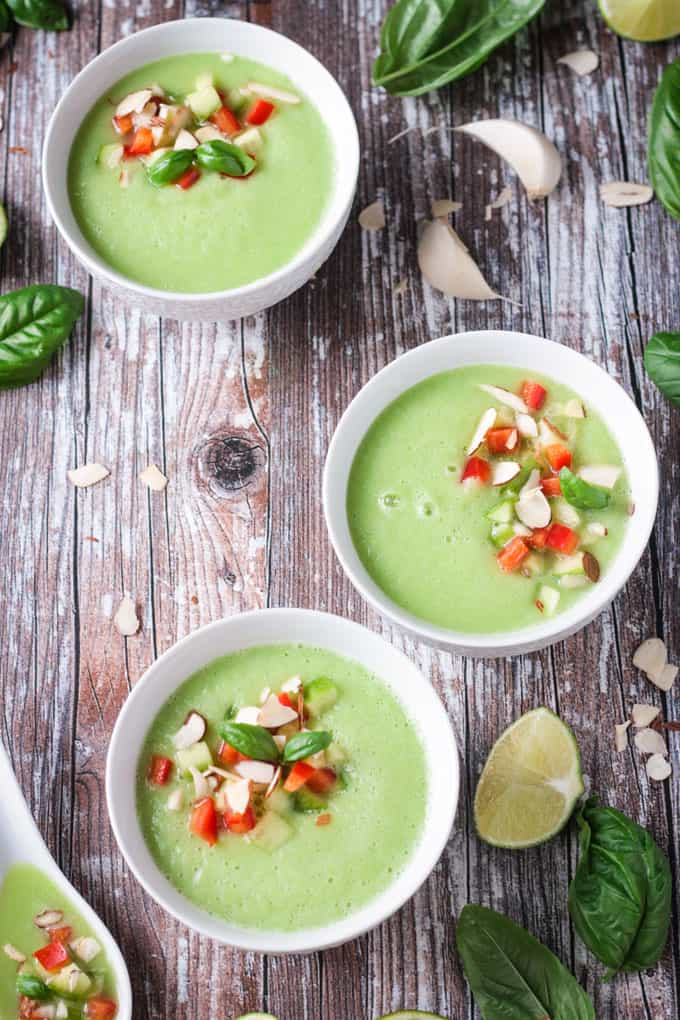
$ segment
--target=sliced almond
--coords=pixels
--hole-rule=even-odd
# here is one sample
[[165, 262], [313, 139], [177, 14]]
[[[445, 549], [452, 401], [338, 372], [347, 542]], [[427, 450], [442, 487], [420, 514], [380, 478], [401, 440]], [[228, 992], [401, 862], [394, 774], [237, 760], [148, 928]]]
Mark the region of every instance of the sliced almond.
[[43, 911], [34, 917], [33, 921], [36, 926], [41, 929], [49, 929], [60, 925], [63, 920], [63, 911], [48, 909]]
[[261, 726], [268, 729], [276, 729], [293, 721], [297, 718], [297, 712], [293, 709], [281, 703], [275, 694], [270, 694], [260, 710], [258, 717], [257, 725]]
[[521, 464], [511, 461], [496, 461], [491, 464], [491, 482], [492, 486], [500, 486], [506, 484], [518, 475], [521, 469]]
[[622, 470], [619, 466], [603, 464], [605, 465], [589, 465], [581, 467], [578, 472], [578, 476], [590, 484], [611, 490], [613, 488], [621, 474]]
[[652, 679], [658, 679], [661, 675], [667, 662], [667, 655], [665, 643], [659, 637], [652, 637], [642, 642], [633, 655], [633, 665]]
[[202, 714], [192, 709], [187, 715], [183, 724], [179, 731], [172, 737], [174, 746], [178, 750], [183, 750], [203, 740], [207, 730], [207, 722]]
[[141, 113], [149, 101], [152, 97], [153, 93], [151, 89], [147, 88], [136, 92], [131, 93], [122, 99], [116, 108], [116, 116], [122, 117], [132, 113]]
[[517, 516], [523, 524], [532, 529], [546, 527], [551, 521], [551, 510], [549, 502], [540, 488], [536, 488], [523, 493], [517, 503], [515, 509]]
[[4, 954], [16, 963], [21, 964], [26, 961], [26, 956], [10, 943], [6, 943], [3, 947]]
[[279, 751], [282, 751], [286, 744], [287, 738], [285, 734], [273, 734], [273, 739]]
[[[30, 1015], [37, 1020], [56, 1020], [57, 1007], [55, 1003], [42, 1003], [33, 1009]], [[71, 981], [71, 977], [69, 974], [69, 985]]]
[[600, 196], [604, 204], [613, 207], [630, 207], [649, 203], [654, 196], [653, 188], [649, 185], [632, 182], [614, 181], [600, 185]]
[[662, 735], [656, 730], [649, 728], [642, 728], [635, 735], [634, 740], [636, 747], [643, 753], [650, 754], [667, 755], [667, 745]]
[[515, 420], [517, 429], [521, 436], [527, 438], [535, 438], [538, 434], [538, 427], [535, 419], [530, 414], [522, 412], [517, 412]]
[[113, 621], [116, 628], [120, 634], [127, 637], [132, 636], [138, 632], [140, 626], [140, 622], [137, 614], [135, 601], [126, 596], [120, 602]]
[[632, 723], [635, 729], [641, 729], [649, 727], [653, 720], [659, 716], [661, 709], [655, 706], [646, 704], [635, 704], [631, 712], [631, 717]]
[[210, 795], [211, 791], [207, 777], [192, 765], [189, 769], [194, 785], [196, 799], [201, 799]]
[[615, 748], [618, 753], [626, 749], [628, 743], [627, 736], [627, 731], [631, 724], [629, 720], [628, 720], [620, 724], [615, 724]]
[[274, 766], [267, 762], [253, 761], [248, 760], [237, 762], [233, 769], [243, 778], [252, 781], [253, 783], [267, 787], [272, 780], [275, 771]]
[[669, 663], [668, 662], [658, 676], [649, 676], [650, 681], [656, 685], [660, 689], [664, 691], [669, 691], [672, 687], [679, 671], [679, 667]]
[[230, 810], [236, 814], [243, 814], [247, 809], [249, 805], [251, 796], [251, 781], [245, 778], [227, 785], [225, 795], [227, 803]]
[[600, 566], [598, 560], [590, 552], [586, 551], [583, 555], [583, 566], [585, 574], [589, 581], [596, 583], [600, 577]]
[[386, 221], [384, 207], [382, 200], [376, 200], [365, 208], [359, 213], [358, 220], [359, 224], [364, 230], [371, 231], [378, 231], [384, 229]]
[[94, 938], [90, 936], [82, 936], [70, 943], [70, 948], [82, 962], [89, 963], [97, 957], [101, 951], [101, 947], [98, 941]]
[[[527, 537], [532, 534], [532, 528], [529, 527], [523, 524], [516, 520], [513, 525], [513, 530], [515, 534], [521, 537]], [[531, 576], [531, 570], [528, 575]]]
[[179, 132], [175, 140], [174, 147], [175, 150], [193, 150], [197, 148], [199, 144], [198, 139], [189, 131], [183, 128]]
[[291, 677], [281, 685], [281, 692], [290, 693], [297, 693], [302, 685], [302, 681], [301, 676], [298, 674]]
[[264, 704], [270, 696], [272, 692], [270, 687], [265, 687], [260, 694], [259, 698], [259, 702], [260, 706], [264, 705]]
[[461, 240], [449, 224], [440, 219], [426, 222], [420, 238], [418, 248], [418, 261], [422, 275], [432, 287], [451, 297], [462, 299], [477, 300], [499, 299], [500, 295], [490, 288], [474, 260]]
[[547, 417], [542, 417], [538, 424], [538, 431], [539, 441], [542, 446], [547, 446], [558, 443], [563, 443], [567, 441], [568, 437], [550, 421]]
[[281, 89], [277, 87], [254, 81], [249, 81], [246, 87], [249, 93], [253, 93], [262, 97], [276, 100], [283, 103], [296, 105], [301, 102], [300, 96], [286, 90]]
[[589, 49], [582, 49], [568, 53], [557, 59], [556, 63], [566, 65], [579, 76], [584, 76], [590, 74], [598, 68], [599, 64], [599, 56], [593, 51]]
[[655, 753], [646, 761], [646, 771], [650, 779], [657, 781], [663, 781], [670, 776], [672, 769], [669, 761], [661, 755]]
[[568, 590], [578, 589], [584, 587], [589, 583], [585, 575], [564, 575], [560, 577], [559, 582], [561, 588]]
[[95, 484], [109, 476], [110, 470], [98, 463], [89, 463], [80, 467], [73, 469], [68, 469], [67, 474], [69, 479], [76, 487], [85, 488]]
[[234, 721], [238, 723], [246, 723], [252, 725], [258, 725], [258, 719], [260, 711], [259, 706], [243, 706], [236, 714]]
[[184, 803], [184, 797], [182, 789], [176, 789], [168, 796], [167, 805], [168, 810], [175, 812], [182, 810]]
[[533, 491], [540, 488], [540, 472], [536, 469], [532, 469], [526, 481], [519, 492], [520, 499], [529, 494]]
[[567, 525], [568, 527], [575, 528], [579, 526], [581, 522], [581, 517], [575, 508], [564, 498], [560, 497], [555, 502], [554, 510], [556, 519], [561, 523]]
[[223, 140], [224, 137], [218, 129], [212, 125], [205, 125], [196, 129], [195, 136], [199, 143], [202, 143], [213, 140]]
[[481, 446], [485, 439], [487, 432], [496, 424], [497, 413], [495, 409], [490, 408], [483, 413], [466, 451], [466, 456], [470, 456]]
[[282, 774], [282, 768], [280, 765], [275, 768], [274, 774], [264, 795], [264, 799], [267, 800], [275, 791], [280, 781]]
[[586, 532], [596, 538], [603, 538], [608, 536], [608, 530], [606, 526], [600, 522], [589, 522], [586, 526]]
[[564, 406], [564, 413], [566, 417], [577, 419], [582, 419], [588, 416], [584, 405], [578, 398], [573, 398], [566, 402]]
[[516, 412], [527, 414], [528, 408], [524, 401], [519, 396], [504, 388], [493, 385], [485, 384], [479, 384], [479, 388], [488, 394], [492, 396], [502, 404], [511, 408]]
[[139, 477], [140, 481], [154, 491], [159, 492], [164, 490], [168, 484], [168, 480], [155, 464], [150, 464], [145, 470], [140, 473]]
[[507, 450], [511, 452], [516, 448], [518, 444], [519, 438], [518, 430], [514, 427], [510, 432], [506, 441], [505, 445]]
[[455, 201], [448, 199], [437, 199], [432, 201], [431, 206], [431, 213], [434, 219], [444, 218], [453, 213], [458, 212], [463, 206], [463, 202]]

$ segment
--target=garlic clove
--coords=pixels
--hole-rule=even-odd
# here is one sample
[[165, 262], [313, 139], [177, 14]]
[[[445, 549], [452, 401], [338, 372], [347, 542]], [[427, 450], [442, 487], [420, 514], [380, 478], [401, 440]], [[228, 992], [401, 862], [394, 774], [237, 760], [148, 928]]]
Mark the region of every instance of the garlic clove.
[[137, 616], [136, 607], [134, 601], [130, 598], [126, 596], [121, 601], [114, 617], [114, 624], [121, 635], [126, 636], [134, 636], [138, 631], [140, 626], [140, 622]]
[[449, 215], [458, 211], [464, 206], [462, 202], [446, 199], [434, 199], [431, 204], [431, 214], [434, 219], [441, 218], [445, 218]]
[[359, 225], [365, 230], [370, 231], [378, 231], [383, 229], [386, 223], [384, 207], [382, 200], [377, 200], [363, 209], [358, 216]]
[[562, 168], [560, 156], [555, 146], [542, 132], [531, 126], [512, 119], [488, 119], [465, 124], [456, 129], [482, 142], [508, 162], [518, 175], [530, 199], [543, 198], [553, 191], [560, 179]]
[[500, 295], [491, 289], [464, 244], [449, 224], [439, 219], [426, 222], [418, 246], [418, 261], [423, 276], [431, 286], [450, 297], [473, 300], [485, 300], [500, 299]]

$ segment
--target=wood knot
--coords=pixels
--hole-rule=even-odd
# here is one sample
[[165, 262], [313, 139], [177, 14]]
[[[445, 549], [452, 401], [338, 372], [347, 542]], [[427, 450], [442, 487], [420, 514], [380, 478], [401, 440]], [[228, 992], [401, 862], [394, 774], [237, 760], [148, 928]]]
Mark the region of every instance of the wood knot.
[[223, 493], [233, 494], [251, 485], [266, 464], [266, 452], [260, 444], [247, 436], [230, 434], [211, 437], [198, 451], [198, 464], [200, 477], [212, 490]]

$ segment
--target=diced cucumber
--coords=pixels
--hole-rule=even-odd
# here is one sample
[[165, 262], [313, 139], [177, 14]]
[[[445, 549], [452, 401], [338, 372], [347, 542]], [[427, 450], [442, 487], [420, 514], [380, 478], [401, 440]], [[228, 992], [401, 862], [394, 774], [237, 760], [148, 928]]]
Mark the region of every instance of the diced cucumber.
[[543, 607], [543, 613], [547, 616], [553, 616], [556, 610], [560, 599], [560, 593], [555, 589], [546, 585], [541, 585], [538, 591], [537, 600]]
[[335, 705], [338, 697], [338, 691], [336, 686], [328, 677], [319, 677], [304, 686], [304, 696], [305, 704], [309, 711], [314, 716], [319, 716]]
[[51, 976], [48, 983], [51, 990], [61, 995], [79, 999], [87, 996], [91, 988], [92, 983], [90, 979], [76, 964], [72, 963], [58, 971], [57, 974]]
[[490, 534], [490, 538], [493, 544], [499, 548], [503, 547], [508, 541], [514, 537], [515, 533], [512, 524], [508, 523], [494, 523], [491, 528]]
[[327, 802], [325, 798], [302, 786], [293, 796], [295, 810], [304, 813], [323, 811], [327, 806]]
[[553, 508], [554, 515], [559, 522], [569, 527], [574, 528], [578, 527], [581, 522], [581, 518], [576, 509], [568, 502], [564, 498], [560, 497], [554, 501]]
[[250, 842], [268, 852], [273, 852], [289, 840], [292, 833], [291, 827], [276, 811], [267, 811], [259, 821], [250, 835]]
[[234, 143], [247, 152], [255, 152], [261, 148], [263, 141], [263, 137], [257, 127], [251, 127], [233, 139]]
[[247, 96], [242, 92], [240, 88], [234, 88], [229, 93], [227, 99], [228, 105], [233, 112], [237, 112], [246, 104]]
[[212, 72], [203, 72], [196, 78], [195, 87], [196, 91], [199, 92], [210, 87], [214, 87], [214, 78]]
[[239, 1020], [276, 1020], [278, 1019], [271, 1014], [259, 1013], [249, 1013], [242, 1016], [237, 1019]]
[[487, 519], [495, 523], [508, 523], [512, 521], [514, 517], [514, 509], [515, 505], [513, 500], [507, 499], [493, 506], [486, 514]]
[[111, 143], [101, 146], [97, 155], [96, 161], [98, 165], [102, 165], [108, 169], [117, 169], [120, 165], [122, 161], [124, 153], [124, 148], [122, 144], [118, 143]]
[[335, 767], [344, 765], [349, 759], [349, 755], [343, 745], [334, 740], [326, 750], [326, 756], [328, 764]]
[[559, 583], [562, 588], [567, 590], [585, 587], [588, 583], [588, 579], [585, 574], [568, 574], [560, 577]]
[[275, 789], [266, 802], [268, 807], [274, 812], [280, 815], [284, 815], [290, 812], [292, 807], [291, 800], [291, 795], [287, 793], [279, 786]]
[[559, 575], [577, 575], [585, 573], [583, 562], [583, 553], [580, 552], [570, 556], [557, 557], [552, 568], [552, 573]]
[[205, 741], [201, 741], [188, 748], [180, 750], [176, 752], [176, 759], [178, 768], [186, 779], [192, 777], [191, 769], [194, 768], [200, 771], [204, 771], [213, 765], [212, 755], [208, 746]]
[[522, 563], [522, 568], [529, 571], [534, 577], [546, 573], [546, 567], [544, 558], [536, 553], [532, 553], [526, 557]]
[[207, 120], [221, 107], [222, 103], [221, 99], [215, 88], [211, 85], [189, 94], [186, 98], [186, 103], [192, 111], [198, 120]]
[[143, 157], [144, 162], [147, 167], [151, 166], [168, 152], [172, 151], [170, 147], [160, 147]]

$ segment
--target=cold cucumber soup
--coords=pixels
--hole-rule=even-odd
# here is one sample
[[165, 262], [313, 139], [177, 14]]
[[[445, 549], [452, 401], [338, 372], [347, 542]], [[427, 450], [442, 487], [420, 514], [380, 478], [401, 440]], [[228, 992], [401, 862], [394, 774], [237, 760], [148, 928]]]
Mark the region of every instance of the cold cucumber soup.
[[18, 863], [7, 872], [0, 888], [0, 1020], [29, 1020], [40, 1017], [55, 1020], [113, 1020], [117, 1013], [115, 982], [102, 948], [87, 925], [69, 901], [41, 871], [30, 865]]
[[361, 442], [351, 467], [347, 492], [347, 517], [355, 549], [368, 573], [389, 598], [415, 616], [443, 628], [470, 633], [490, 633], [522, 629], [573, 606], [605, 575], [623, 542], [630, 511], [628, 486], [619, 447], [595, 409], [569, 388], [551, 379], [506, 366], [469, 366], [431, 376], [404, 392], [377, 417]]
[[243, 57], [206, 53], [166, 57], [126, 76], [98, 100], [78, 131], [70, 153], [68, 185], [72, 210], [84, 237], [107, 264], [129, 279], [159, 289], [182, 292], [208, 292], [240, 287], [287, 265], [316, 230], [329, 199], [335, 178], [331, 137], [313, 100], [279, 72]]
[[420, 835], [425, 819], [428, 781], [423, 747], [412, 722], [389, 688], [357, 663], [321, 649], [295, 644], [254, 647], [214, 661], [184, 682], [164, 705], [151, 726], [139, 760], [136, 803], [142, 833], [159, 868], [184, 896], [211, 914], [243, 927], [289, 931], [324, 925], [345, 917], [384, 890], [404, 868]]

